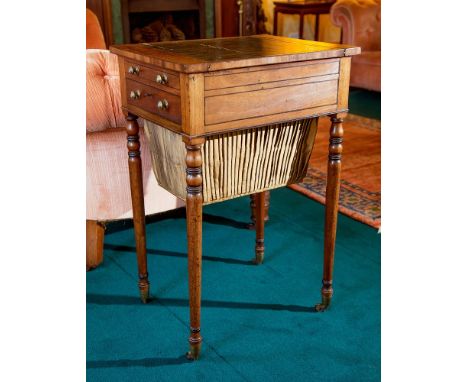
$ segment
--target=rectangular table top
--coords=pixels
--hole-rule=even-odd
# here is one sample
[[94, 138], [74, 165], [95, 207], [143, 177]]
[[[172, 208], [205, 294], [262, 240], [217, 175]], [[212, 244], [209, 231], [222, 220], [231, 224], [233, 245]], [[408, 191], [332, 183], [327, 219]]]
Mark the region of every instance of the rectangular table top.
[[184, 73], [196, 73], [271, 64], [350, 56], [360, 54], [360, 47], [306, 40], [301, 40], [278, 36], [266, 35], [255, 35], [244, 37], [223, 38], [162, 42], [111, 46], [111, 52], [132, 59]]

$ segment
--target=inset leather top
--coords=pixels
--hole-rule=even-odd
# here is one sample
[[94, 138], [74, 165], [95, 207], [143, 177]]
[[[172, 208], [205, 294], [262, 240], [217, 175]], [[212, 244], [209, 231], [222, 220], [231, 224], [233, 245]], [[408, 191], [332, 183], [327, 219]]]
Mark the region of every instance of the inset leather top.
[[356, 55], [360, 53], [360, 48], [346, 45], [294, 39], [285, 37], [266, 35], [254, 35], [255, 36], [193, 40], [120, 45], [110, 47], [111, 52], [124, 57], [184, 73], [195, 73], [272, 64], [339, 57]]

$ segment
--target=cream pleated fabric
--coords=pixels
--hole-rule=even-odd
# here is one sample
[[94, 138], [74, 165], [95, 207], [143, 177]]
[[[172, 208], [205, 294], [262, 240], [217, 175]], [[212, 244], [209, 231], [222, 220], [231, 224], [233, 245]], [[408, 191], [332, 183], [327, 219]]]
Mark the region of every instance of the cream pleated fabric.
[[[203, 203], [207, 204], [280, 187], [300, 181], [305, 176], [317, 129], [317, 118], [309, 118], [301, 120], [209, 136], [202, 148]], [[181, 136], [158, 125], [145, 120], [144, 126], [152, 157], [154, 172], [159, 184], [164, 188], [185, 201], [186, 195], [185, 155], [186, 151]]]

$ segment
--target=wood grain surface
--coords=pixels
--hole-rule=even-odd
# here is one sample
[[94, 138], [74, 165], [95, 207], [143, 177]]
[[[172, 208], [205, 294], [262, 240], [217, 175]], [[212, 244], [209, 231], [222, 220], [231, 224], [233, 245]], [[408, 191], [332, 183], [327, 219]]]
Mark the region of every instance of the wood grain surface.
[[[134, 105], [172, 121], [175, 123], [180, 124], [182, 120], [181, 111], [181, 98], [173, 94], [160, 89], [161, 88], [152, 87], [142, 83], [127, 79], [126, 89], [127, 93], [127, 104]], [[167, 109], [162, 109], [158, 108], [158, 102], [166, 100], [168, 105]], [[131, 91], [140, 93], [140, 99], [130, 99]]]
[[137, 44], [117, 45], [110, 47], [111, 52], [139, 62], [157, 66], [163, 68], [186, 73], [207, 72], [228, 69], [283, 63], [351, 56], [360, 53], [360, 48], [346, 45], [294, 39], [285, 37], [266, 35], [255, 35], [255, 36], [194, 40], [177, 41]]
[[250, 68], [251, 70], [235, 70], [215, 72], [208, 74], [205, 78], [205, 90], [235, 87], [239, 86], [272, 82], [295, 79], [299, 79], [336, 73], [339, 71], [339, 59], [331, 59], [329, 60], [318, 60], [311, 63], [297, 63], [286, 66], [277, 66], [273, 68], [269, 65], [261, 67]]
[[[152, 86], [158, 87], [166, 91], [171, 92], [172, 89], [179, 89], [180, 85], [179, 76], [177, 72], [173, 72], [166, 69], [155, 67], [144, 66], [137, 62], [129, 60], [125, 60], [125, 71], [127, 78], [136, 81], [142, 82]], [[165, 75], [167, 78], [167, 82], [164, 84], [158, 84], [155, 77]], [[138, 71], [136, 73], [132, 73], [128, 70], [131, 68], [138, 68]]]
[[337, 79], [328, 81], [301, 83], [296, 85], [250, 91], [244, 91], [225, 95], [206, 97], [205, 102], [205, 124], [210, 125], [260, 116], [264, 116], [328, 105], [335, 105], [337, 101]]

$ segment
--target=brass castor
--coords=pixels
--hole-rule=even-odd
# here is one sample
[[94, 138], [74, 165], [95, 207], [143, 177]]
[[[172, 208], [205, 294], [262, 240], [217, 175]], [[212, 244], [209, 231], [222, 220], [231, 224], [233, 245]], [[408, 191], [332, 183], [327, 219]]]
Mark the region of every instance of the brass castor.
[[329, 308], [331, 301], [331, 297], [327, 296], [322, 296], [322, 303], [316, 304], [315, 307], [315, 311], [318, 312], [323, 312]]
[[265, 248], [264, 243], [264, 239], [256, 239], [255, 246], [255, 258], [252, 260], [254, 264], [259, 265], [263, 263], [264, 257]]
[[140, 297], [143, 304], [145, 304], [148, 302], [149, 298], [149, 284], [141, 284], [140, 282], [139, 286], [140, 290]]
[[262, 264], [264, 260], [264, 252], [256, 252], [255, 256], [256, 257], [252, 259], [253, 264], [258, 265]]
[[194, 360], [198, 360], [200, 356], [201, 352], [201, 342], [194, 344], [190, 344], [190, 352], [189, 350], [186, 354], [186, 357], [187, 359], [192, 361]]

